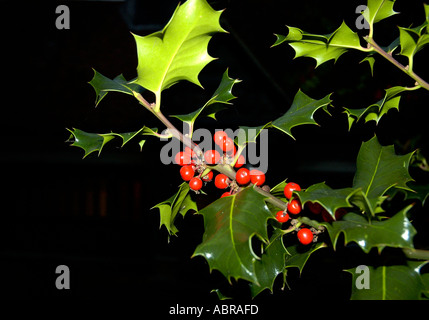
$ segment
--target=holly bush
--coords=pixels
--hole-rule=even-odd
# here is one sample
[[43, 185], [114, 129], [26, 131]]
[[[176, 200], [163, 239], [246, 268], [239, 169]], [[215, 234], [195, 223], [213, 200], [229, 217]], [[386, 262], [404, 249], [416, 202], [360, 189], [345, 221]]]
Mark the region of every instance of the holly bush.
[[[425, 177], [428, 166], [423, 150], [417, 147], [409, 152], [398, 153], [393, 145], [382, 145], [376, 134], [362, 142], [356, 158], [356, 168], [352, 184], [334, 188], [318, 180], [307, 186], [287, 179], [287, 172], [276, 172], [277, 181], [269, 181], [274, 187], [268, 187], [265, 176], [268, 166], [256, 167], [252, 154], [255, 145], [267, 143], [264, 137], [273, 130], [284, 134], [284, 139], [295, 139], [292, 128], [318, 125], [316, 113], [334, 117], [345, 114], [348, 130], [373, 122], [377, 125], [392, 109], [398, 112], [402, 95], [429, 90], [429, 84], [419, 76], [414, 58], [429, 42], [429, 5], [423, 5], [424, 21], [416, 26], [403, 26], [393, 31], [399, 36], [386, 46], [375, 41], [377, 23], [397, 14], [392, 0], [369, 0], [360, 14], [366, 27], [362, 36], [344, 22], [329, 34], [308, 33], [296, 27], [286, 26], [286, 35], [277, 34], [273, 47], [288, 45], [295, 51], [295, 58], [308, 57], [316, 61], [316, 67], [332, 60], [337, 61], [345, 52], [352, 51], [362, 54], [361, 66], [373, 75], [376, 64], [385, 61], [405, 74], [408, 82], [386, 88], [378, 99], [358, 108], [337, 106], [331, 92], [314, 99], [299, 89], [285, 114], [256, 126], [241, 125], [237, 128], [225, 128], [211, 132], [210, 139], [198, 140], [195, 128], [201, 118], [208, 117], [215, 119], [219, 112], [231, 112], [233, 96], [232, 89], [241, 81], [230, 77], [228, 69], [223, 73], [219, 85], [207, 102], [190, 113], [182, 114], [167, 115], [163, 113], [162, 97], [166, 89], [184, 80], [202, 87], [199, 77], [205, 66], [215, 59], [208, 52], [208, 45], [214, 34], [227, 32], [220, 24], [221, 11], [216, 11], [204, 0], [189, 0], [178, 6], [170, 20], [162, 30], [145, 36], [134, 34], [138, 61], [136, 79], [127, 80], [122, 74], [110, 79], [96, 70], [90, 84], [96, 91], [96, 106], [112, 91], [130, 95], [165, 126], [164, 131], [146, 125], [136, 131], [121, 133], [92, 133], [74, 128], [69, 130], [71, 145], [83, 148], [85, 157], [92, 153], [100, 154], [105, 145], [116, 139], [124, 145], [136, 141], [143, 152], [144, 144], [151, 139], [158, 138], [171, 144], [167, 151], [161, 151], [161, 160], [171, 160], [184, 180], [165, 201], [154, 205], [152, 209], [159, 213], [160, 226], [167, 230], [169, 238], [178, 234], [177, 218], [192, 214], [204, 217], [204, 231], [201, 243], [194, 250], [193, 257], [201, 256], [207, 261], [210, 271], [217, 270], [232, 284], [240, 279], [250, 284], [250, 297], [256, 297], [264, 291], [274, 291], [288, 287], [288, 270], [298, 268], [300, 275], [314, 252], [348, 250], [361, 256], [379, 256], [375, 259], [366, 259], [343, 270], [351, 274], [351, 299], [429, 299], [429, 275], [423, 271], [429, 257], [424, 243], [416, 249], [414, 239], [418, 229], [415, 224], [423, 214], [429, 190]], [[201, 199], [207, 196], [208, 184], [214, 184], [220, 191], [209, 204]], [[222, 300], [227, 297], [217, 288], [212, 288]], [[180, 131], [171, 121], [183, 123]], [[286, 155], [294, 150], [278, 148]], [[345, 134], [339, 127], [337, 135]], [[410, 167], [416, 168], [411, 176]]]

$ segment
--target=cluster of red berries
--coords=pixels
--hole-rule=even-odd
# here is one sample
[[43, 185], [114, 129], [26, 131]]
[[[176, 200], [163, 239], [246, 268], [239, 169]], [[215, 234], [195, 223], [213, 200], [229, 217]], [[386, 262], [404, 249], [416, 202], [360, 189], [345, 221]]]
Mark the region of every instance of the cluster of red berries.
[[[301, 191], [301, 187], [297, 183], [292, 182], [285, 184], [284, 191], [284, 196], [288, 199], [287, 208], [285, 211], [278, 211], [276, 215], [276, 219], [281, 223], [287, 222], [290, 218], [289, 214], [296, 215], [302, 211], [302, 207], [299, 199], [292, 197], [294, 191]], [[329, 222], [335, 221], [334, 220], [327, 210], [320, 204], [316, 202], [307, 202], [306, 207], [312, 214], [320, 216], [322, 221]], [[302, 244], [306, 245], [311, 243], [315, 239], [313, 231], [308, 228], [303, 227], [299, 229], [297, 235], [298, 239]], [[338, 220], [342, 218], [348, 211], [344, 208], [340, 208], [335, 211], [335, 219]], [[316, 230], [315, 234], [319, 233]]]
[[223, 193], [221, 197], [232, 195], [240, 186], [245, 186], [251, 183], [258, 186], [264, 185], [265, 179], [265, 173], [255, 169], [250, 170], [246, 168], [241, 168], [245, 162], [244, 156], [240, 155], [237, 160], [235, 157], [237, 150], [234, 141], [223, 131], [217, 131], [214, 136], [214, 143], [222, 150], [222, 154], [217, 150], [206, 150], [201, 158], [189, 147], [185, 147], [185, 150], [176, 154], [175, 159], [175, 163], [181, 165], [180, 174], [184, 181], [189, 181], [189, 185], [192, 190], [197, 191], [201, 189], [203, 185], [203, 181], [208, 182], [213, 181], [213, 171], [207, 171], [207, 165], [215, 165], [220, 163], [232, 165], [235, 160], [234, 168], [238, 169], [234, 181], [230, 180], [227, 175], [220, 173], [216, 175], [214, 183], [216, 187], [223, 190], [231, 186], [231, 191]]
[[[284, 196], [288, 199], [287, 208], [285, 211], [278, 211], [276, 215], [276, 219], [281, 223], [287, 222], [290, 218], [289, 214], [293, 215], [297, 215], [302, 211], [302, 207], [299, 199], [292, 197], [294, 191], [301, 191], [301, 187], [296, 183], [290, 182], [285, 185], [284, 190]], [[298, 231], [297, 235], [299, 242], [303, 244], [303, 245], [307, 245], [313, 242], [314, 236], [312, 231], [308, 228], [302, 228]]]

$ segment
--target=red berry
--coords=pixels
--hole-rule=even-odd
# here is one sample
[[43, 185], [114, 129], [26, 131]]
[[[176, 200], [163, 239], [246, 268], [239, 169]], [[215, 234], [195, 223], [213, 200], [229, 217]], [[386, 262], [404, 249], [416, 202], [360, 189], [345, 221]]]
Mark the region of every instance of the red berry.
[[227, 137], [224, 137], [222, 144], [220, 146], [222, 150], [222, 151], [227, 152], [232, 152], [234, 148], [234, 142], [231, 138]]
[[335, 216], [336, 220], [340, 220], [342, 217], [348, 213], [346, 209], [344, 208], [338, 208], [335, 212]]
[[227, 176], [223, 174], [218, 174], [215, 178], [215, 186], [220, 189], [224, 189], [228, 187], [229, 185], [229, 180]]
[[240, 168], [236, 173], [236, 174], [235, 178], [237, 183], [241, 185], [245, 185], [249, 183], [251, 178], [250, 177], [250, 172], [249, 170], [245, 168]]
[[309, 202], [306, 204], [309, 210], [314, 214], [319, 214], [321, 213], [323, 208], [319, 203], [315, 202]]
[[203, 175], [202, 180], [206, 181], [207, 182], [211, 181], [213, 178], [213, 171], [208, 172], [204, 177]]
[[189, 185], [191, 189], [196, 191], [201, 189], [202, 187], [202, 181], [201, 179], [197, 177], [193, 177], [189, 182]]
[[233, 146], [232, 150], [228, 151], [227, 150], [227, 155], [231, 157], [235, 156], [235, 155], [237, 151], [234, 143]]
[[276, 215], [276, 218], [278, 222], [283, 223], [289, 220], [289, 216], [286, 212], [282, 211], [278, 211]]
[[229, 196], [232, 194], [230, 192], [226, 192], [222, 194], [220, 198], [227, 197], [225, 196]]
[[251, 183], [258, 186], [263, 185], [265, 181], [265, 174], [259, 170], [253, 169], [251, 170], [250, 171], [250, 175]]
[[194, 175], [194, 170], [191, 165], [184, 165], [186, 166], [182, 166], [180, 170], [180, 174], [182, 178], [184, 181], [188, 181], [191, 180]]
[[221, 158], [219, 152], [216, 150], [207, 150], [204, 154], [205, 159], [206, 163], [211, 164], [215, 164], [219, 162]]
[[313, 233], [307, 228], [303, 228], [299, 230], [297, 234], [298, 239], [303, 245], [307, 245], [310, 244], [313, 240]]
[[175, 157], [175, 163], [180, 165], [182, 166], [191, 164], [191, 159], [190, 155], [186, 153], [181, 151], [182, 152], [178, 152]]
[[189, 147], [185, 147], [185, 151], [184, 151], [188, 156], [189, 154], [190, 158], [197, 158], [197, 156], [195, 152], [190, 148]]
[[298, 214], [300, 213], [302, 209], [300, 201], [296, 199], [293, 199], [288, 203], [287, 208], [288, 212], [292, 214]]
[[227, 134], [223, 131], [216, 131], [214, 135], [214, 141], [217, 145], [222, 146], [223, 142], [225, 137], [227, 137]]
[[301, 191], [301, 189], [299, 185], [293, 182], [289, 182], [291, 183], [287, 183], [284, 189], [284, 194], [287, 199], [291, 199], [294, 190], [295, 191]]
[[323, 209], [321, 214], [322, 218], [325, 222], [333, 222], [334, 220], [333, 218], [327, 210]]
[[239, 168], [245, 164], [245, 159], [243, 155], [240, 155], [237, 160], [234, 166], [235, 168]]

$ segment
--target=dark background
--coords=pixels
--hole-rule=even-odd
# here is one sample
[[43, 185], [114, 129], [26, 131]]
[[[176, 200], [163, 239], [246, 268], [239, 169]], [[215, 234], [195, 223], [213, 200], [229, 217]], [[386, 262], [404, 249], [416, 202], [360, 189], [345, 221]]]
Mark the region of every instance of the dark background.
[[[160, 141], [149, 140], [140, 153], [137, 143], [130, 143], [120, 150], [120, 144], [107, 145], [99, 158], [94, 153], [82, 160], [83, 151], [66, 143], [69, 134], [66, 128], [77, 128], [91, 132], [124, 132], [140, 129], [143, 125], [160, 127], [160, 123], [129, 96], [112, 93], [95, 109], [95, 93], [89, 83], [93, 75], [92, 68], [111, 78], [121, 73], [128, 79], [135, 78], [137, 61], [134, 40], [129, 31], [142, 35], [160, 30], [168, 21], [176, 6], [177, 1], [0, 1], [0, 29], [2, 42], [1, 163], [0, 296], [7, 298], [24, 298], [141, 299], [149, 296], [154, 299], [217, 300], [212, 288], [223, 288], [227, 293], [249, 296], [245, 283], [239, 282], [233, 290], [216, 270], [211, 275], [204, 258], [189, 258], [202, 236], [202, 218], [190, 214], [178, 222], [179, 236], [168, 239], [166, 229], [159, 230], [159, 211], [149, 209], [174, 194], [181, 179], [177, 167], [163, 165], [159, 160]], [[413, 84], [400, 72], [378, 58], [372, 79], [367, 63], [358, 63], [364, 56], [354, 52], [346, 53], [335, 64], [331, 61], [314, 70], [315, 62], [307, 57], [293, 60], [294, 51], [286, 45], [270, 48], [275, 40], [274, 33], [287, 34], [286, 24], [314, 33], [331, 33], [344, 21], [355, 31], [356, 7], [365, 1], [283, 1], [225, 0], [208, 2], [216, 9], [228, 9], [222, 14], [221, 25], [231, 33], [215, 35], [209, 45], [209, 54], [220, 59], [209, 64], [199, 76], [205, 91], [190, 83], [180, 83], [162, 93], [164, 114], [182, 114], [199, 108], [210, 98], [227, 67], [231, 77], [243, 80], [232, 89], [237, 98], [231, 110], [219, 114], [217, 123], [211, 119], [199, 119], [196, 126], [210, 129], [260, 125], [277, 118], [287, 110], [299, 88], [312, 97], [319, 99], [332, 92], [335, 106], [331, 117], [322, 112], [315, 113], [320, 126], [305, 126], [294, 129], [295, 141], [277, 131], [270, 131], [269, 168], [266, 181], [271, 187], [286, 178], [300, 183], [303, 187], [323, 181], [332, 187], [351, 186], [359, 144], [376, 133], [383, 144], [396, 144], [398, 153], [410, 152], [416, 145], [427, 151], [428, 132], [425, 117], [420, 117], [428, 93], [420, 92], [403, 96], [401, 112], [391, 111], [376, 127], [374, 123], [359, 124], [350, 131], [341, 107], [363, 108], [377, 101], [388, 86]], [[334, 257], [315, 253], [300, 279], [293, 269], [289, 281], [293, 291], [281, 291], [276, 284], [274, 298], [303, 299], [310, 291], [320, 296], [348, 299], [350, 276], [340, 271], [343, 265], [321, 263]], [[385, 46], [398, 36], [396, 25], [407, 26], [423, 22], [423, 1], [401, 1], [394, 6], [401, 14], [376, 25], [376, 40]], [[59, 30], [55, 28], [56, 6], [66, 4], [70, 10], [70, 30]], [[63, 264], [70, 268], [71, 290], [57, 290], [55, 268]], [[423, 52], [416, 56], [416, 69], [423, 78], [429, 78], [428, 69], [422, 62]], [[197, 197], [200, 207], [220, 195]], [[360, 257], [343, 255], [344, 264], [355, 262]], [[271, 297], [267, 291], [257, 299]]]

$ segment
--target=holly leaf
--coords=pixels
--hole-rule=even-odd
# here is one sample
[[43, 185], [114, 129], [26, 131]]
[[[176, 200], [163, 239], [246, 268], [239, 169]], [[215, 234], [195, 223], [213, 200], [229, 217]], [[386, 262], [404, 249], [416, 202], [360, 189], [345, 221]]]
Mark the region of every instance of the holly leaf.
[[206, 116], [211, 118], [216, 119], [216, 113], [226, 108], [226, 106], [231, 104], [229, 101], [236, 98], [232, 93], [232, 89], [235, 84], [241, 82], [241, 80], [235, 79], [230, 78], [228, 74], [228, 68], [223, 74], [221, 82], [211, 98], [206, 102], [204, 106], [195, 111], [188, 114], [180, 115], [171, 115], [177, 118], [184, 122], [188, 123], [191, 128], [192, 128], [197, 118], [201, 116]]
[[326, 244], [321, 242], [322, 243], [316, 243], [309, 245], [311, 246], [306, 247], [304, 251], [302, 250], [302, 246], [298, 244], [295, 244], [287, 247], [286, 249], [289, 254], [286, 258], [285, 268], [289, 268], [294, 267], [298, 268], [301, 276], [304, 267], [310, 256], [316, 251], [327, 246]]
[[98, 156], [101, 152], [101, 151], [105, 144], [112, 140], [115, 136], [112, 134], [107, 134], [89, 133], [79, 129], [73, 128], [73, 130], [67, 129], [71, 134], [67, 142], [72, 142], [71, 146], [81, 147], [85, 151], [83, 158], [87, 157], [91, 153], [98, 151]]
[[323, 182], [321, 183], [315, 184], [302, 191], [295, 191], [294, 194], [297, 194], [303, 206], [308, 202], [319, 203], [330, 215], [336, 221], [335, 215], [335, 211], [340, 208], [352, 207], [354, 205], [350, 202], [350, 198], [356, 190], [352, 188], [333, 189], [328, 186]]
[[408, 219], [406, 215], [409, 210], [412, 206], [408, 206], [387, 220], [382, 221], [368, 220], [365, 216], [351, 212], [347, 214], [339, 221], [335, 221], [331, 223], [321, 223], [327, 230], [334, 248], [335, 248], [340, 234], [344, 233], [344, 241], [346, 245], [350, 242], [355, 242], [364, 252], [368, 253], [372, 248], [376, 247], [380, 253], [386, 246], [398, 248], [413, 248], [413, 238], [416, 233], [416, 231]]
[[150, 209], [158, 208], [160, 215], [160, 228], [164, 225], [170, 235], [173, 234], [175, 236], [178, 230], [174, 223], [178, 213], [180, 213], [183, 217], [190, 210], [198, 211], [195, 201], [191, 199], [189, 192], [190, 188], [188, 183], [184, 182], [179, 186], [179, 191], [168, 199], [158, 204]]
[[93, 69], [94, 75], [92, 79], [89, 83], [94, 89], [96, 93], [96, 101], [95, 103], [97, 107], [100, 102], [106, 96], [109, 91], [114, 91], [123, 93], [134, 96], [133, 91], [141, 93], [145, 90], [140, 86], [134, 83], [128, 81], [124, 78], [122, 74], [119, 75], [113, 79], [111, 79], [105, 76]]
[[295, 139], [291, 133], [291, 129], [297, 126], [307, 124], [317, 124], [314, 120], [313, 116], [316, 111], [321, 108], [325, 107], [332, 101], [330, 98], [330, 94], [319, 100], [312, 99], [300, 90], [299, 90], [295, 96], [291, 106], [287, 112], [283, 115], [277, 119], [266, 125], [266, 127], [273, 127], [285, 133], [294, 139]]
[[264, 201], [265, 197], [257, 192], [252, 187], [248, 187], [233, 195], [219, 199], [198, 212], [204, 217], [204, 233], [202, 242], [196, 249], [192, 257], [202, 256], [207, 260], [211, 270], [217, 269], [230, 281], [231, 278], [238, 279], [240, 278], [260, 285], [255, 262], [260, 259], [253, 251], [251, 241], [254, 235], [267, 244], [268, 241], [267, 228], [267, 220], [273, 217]]
[[422, 293], [426, 291], [424, 280], [420, 273], [421, 267], [427, 263], [427, 261], [423, 262], [415, 261], [408, 261], [404, 264], [374, 266], [368, 266], [369, 274], [367, 278], [369, 282], [369, 288], [358, 289], [355, 284], [361, 282], [363, 276], [355, 271], [355, 269], [344, 270], [349, 272], [353, 275], [351, 300], [417, 300], [422, 299]]
[[362, 194], [368, 206], [360, 209], [369, 210], [373, 216], [377, 207], [382, 199], [384, 194], [392, 187], [398, 188], [406, 190], [411, 190], [406, 183], [413, 180], [408, 172], [408, 168], [412, 153], [404, 155], [396, 155], [393, 145], [387, 146], [381, 146], [376, 136], [370, 140], [362, 143], [357, 159], [357, 168], [353, 182], [353, 189], [362, 189]]
[[284, 278], [286, 273], [285, 264], [285, 258], [289, 254], [285, 247], [284, 248], [282, 233], [276, 228], [269, 242], [266, 246], [263, 255], [262, 253], [261, 259], [255, 262], [255, 270], [258, 283], [250, 283], [251, 293], [253, 298], [266, 289], [273, 291], [274, 282], [278, 275], [282, 273]]
[[[120, 137], [122, 140], [122, 147], [131, 140], [135, 137], [141, 135], [150, 135], [159, 136], [157, 133], [157, 128], [149, 128], [144, 126], [144, 127], [136, 131], [124, 133], [107, 133], [103, 134], [97, 133], [92, 133], [86, 132], [82, 130], [73, 128], [72, 130], [66, 129], [72, 134], [66, 142], [72, 142], [71, 146], [79, 147], [83, 149], [85, 153], [83, 158], [87, 157], [91, 153], [98, 151], [99, 156], [101, 152], [105, 144], [106, 144], [116, 137]], [[142, 150], [143, 145], [146, 140], [144, 139], [139, 142], [140, 148]]]
[[368, 0], [367, 4], [367, 8], [364, 10], [362, 14], [368, 23], [371, 31], [373, 29], [373, 25], [378, 22], [382, 20], [392, 16], [398, 13], [393, 10], [393, 7], [395, 0]]
[[133, 35], [136, 42], [138, 57], [137, 76], [136, 83], [156, 94], [159, 105], [160, 93], [182, 79], [201, 86], [197, 76], [205, 66], [214, 59], [207, 53], [207, 46], [214, 33], [221, 32], [227, 32], [219, 25], [219, 19], [222, 11], [216, 11], [204, 0], [189, 0], [177, 7], [172, 17], [163, 30], [145, 36]]
[[343, 22], [340, 27], [332, 33], [324, 35], [313, 34], [305, 32], [297, 28], [288, 26], [289, 31], [287, 36], [281, 35], [276, 35], [277, 38], [273, 46], [276, 46], [284, 42], [288, 42], [295, 52], [295, 58], [300, 57], [310, 57], [316, 60], [316, 67], [330, 60], [334, 59], [335, 61], [343, 54], [350, 49], [364, 50], [360, 44], [359, 36], [348, 27], [344, 21]]
[[354, 109], [344, 108], [349, 120], [349, 131], [353, 124], [363, 119], [365, 122], [374, 121], [378, 124], [381, 118], [393, 109], [399, 110], [400, 94], [405, 91], [409, 91], [417, 89], [415, 87], [408, 87], [396, 86], [391, 88], [385, 89], [385, 96], [381, 99], [375, 103], [365, 108], [359, 109]]

